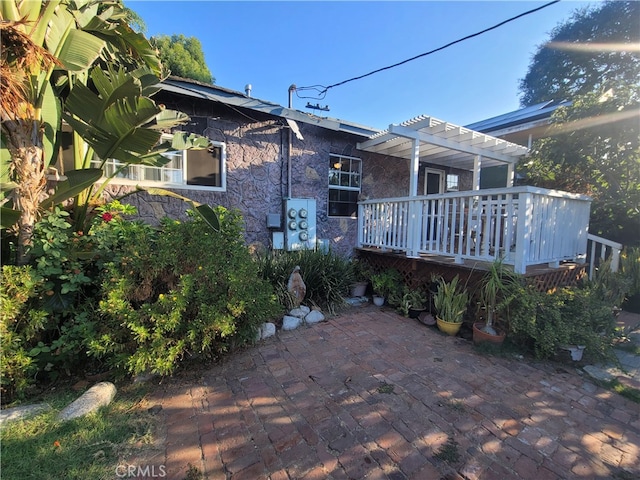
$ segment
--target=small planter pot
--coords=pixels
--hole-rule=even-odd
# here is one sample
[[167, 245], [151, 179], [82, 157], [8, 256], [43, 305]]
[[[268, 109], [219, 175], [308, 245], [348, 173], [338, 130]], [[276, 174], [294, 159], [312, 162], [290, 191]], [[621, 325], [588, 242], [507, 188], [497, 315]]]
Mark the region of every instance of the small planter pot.
[[409, 318], [416, 319], [418, 319], [420, 315], [424, 312], [426, 312], [426, 308], [418, 309], [409, 308], [408, 313]]
[[482, 343], [491, 343], [499, 345], [503, 343], [507, 333], [501, 333], [497, 335], [492, 335], [483, 331], [485, 324], [481, 322], [477, 322], [473, 324], [473, 340], [474, 344], [478, 345]]
[[462, 326], [462, 322], [458, 323], [452, 322], [448, 322], [436, 317], [437, 326], [439, 330], [451, 336], [456, 336]]
[[375, 295], [373, 297], [373, 304], [379, 307], [383, 306], [385, 302], [385, 298], [381, 296]]
[[351, 297], [362, 297], [365, 295], [368, 284], [367, 282], [358, 282], [356, 283], [351, 285], [351, 287], [350, 291]]

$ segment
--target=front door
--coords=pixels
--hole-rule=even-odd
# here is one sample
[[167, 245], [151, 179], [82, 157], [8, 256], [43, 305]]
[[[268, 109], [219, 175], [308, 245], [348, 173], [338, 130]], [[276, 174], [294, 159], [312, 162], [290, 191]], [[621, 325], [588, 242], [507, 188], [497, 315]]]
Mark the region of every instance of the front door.
[[444, 172], [440, 170], [425, 168], [424, 195], [444, 193]]

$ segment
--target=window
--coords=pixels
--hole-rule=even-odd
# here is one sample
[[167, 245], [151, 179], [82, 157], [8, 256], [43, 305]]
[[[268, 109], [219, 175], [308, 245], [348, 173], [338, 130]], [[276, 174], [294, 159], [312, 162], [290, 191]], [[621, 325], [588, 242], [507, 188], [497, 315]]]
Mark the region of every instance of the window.
[[[114, 159], [107, 160], [104, 165], [104, 176], [116, 175], [111, 183], [130, 184], [135, 184], [197, 190], [207, 190], [226, 191], [226, 151], [224, 143], [216, 142], [211, 142], [209, 149], [172, 151], [162, 154], [171, 160], [165, 165], [160, 167], [141, 165], [132, 165], [122, 168], [123, 163]], [[92, 167], [100, 166], [100, 160], [93, 160]]]
[[355, 217], [357, 214], [357, 202], [361, 187], [361, 160], [356, 158], [334, 155], [330, 155], [329, 164], [329, 216], [348, 217]]
[[446, 179], [446, 190], [449, 191], [458, 191], [459, 189], [459, 176], [456, 174], [447, 174]]

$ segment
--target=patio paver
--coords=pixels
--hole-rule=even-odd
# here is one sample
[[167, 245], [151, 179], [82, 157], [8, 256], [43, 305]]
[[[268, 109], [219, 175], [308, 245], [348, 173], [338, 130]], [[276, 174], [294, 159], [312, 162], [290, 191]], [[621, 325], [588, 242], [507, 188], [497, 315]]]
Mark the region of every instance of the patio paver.
[[166, 466], [167, 478], [184, 479], [191, 464], [208, 479], [423, 479], [456, 478], [481, 479], [640, 478], [640, 406], [617, 394], [600, 388], [573, 366], [495, 357], [477, 353], [469, 341], [440, 334], [437, 330], [386, 310], [370, 306], [355, 308], [326, 322], [278, 334], [204, 371], [197, 379], [177, 380], [158, 387], [148, 401], [162, 405], [166, 432], [163, 454], [154, 460]]

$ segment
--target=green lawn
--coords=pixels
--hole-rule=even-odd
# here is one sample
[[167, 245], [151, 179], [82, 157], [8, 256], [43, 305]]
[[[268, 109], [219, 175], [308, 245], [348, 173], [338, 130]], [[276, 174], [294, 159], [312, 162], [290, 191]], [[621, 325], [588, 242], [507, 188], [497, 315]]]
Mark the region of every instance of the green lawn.
[[50, 403], [54, 410], [33, 418], [3, 425], [1, 433], [1, 474], [3, 480], [47, 479], [110, 479], [117, 478], [116, 468], [120, 465], [122, 477], [123, 462], [133, 457], [153, 453], [153, 436], [155, 432], [156, 418], [147, 411], [143, 401], [145, 387], [122, 387], [110, 405], [93, 414], [63, 423], [56, 421], [56, 414], [80, 394], [69, 391], [48, 396], [37, 401]]

